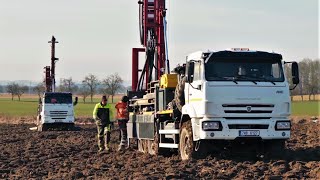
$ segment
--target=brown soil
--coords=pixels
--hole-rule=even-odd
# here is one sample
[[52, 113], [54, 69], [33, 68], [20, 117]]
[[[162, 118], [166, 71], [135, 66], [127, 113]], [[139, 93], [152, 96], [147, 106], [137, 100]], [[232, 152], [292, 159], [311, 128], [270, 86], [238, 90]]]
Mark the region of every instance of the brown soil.
[[204, 159], [185, 161], [181, 161], [177, 153], [166, 157], [162, 156], [152, 156], [138, 152], [134, 149], [129, 149], [123, 152], [116, 152], [118, 141], [118, 132], [114, 131], [112, 134], [112, 152], [104, 154], [97, 154], [96, 137], [96, 130], [94, 125], [81, 125], [79, 131], [69, 131], [37, 132], [28, 130], [33, 124], [0, 124], [0, 179], [121, 179], [125, 178], [132, 179], [197, 179], [201, 178], [210, 179], [228, 179], [232, 178], [241, 179], [289, 179], [294, 178], [320, 179], [320, 124], [307, 120], [300, 120], [293, 124], [292, 135], [291, 139], [286, 142], [286, 155], [280, 158], [266, 158], [262, 160], [257, 160], [251, 157], [240, 157], [236, 156], [224, 157], [213, 157], [209, 156]]

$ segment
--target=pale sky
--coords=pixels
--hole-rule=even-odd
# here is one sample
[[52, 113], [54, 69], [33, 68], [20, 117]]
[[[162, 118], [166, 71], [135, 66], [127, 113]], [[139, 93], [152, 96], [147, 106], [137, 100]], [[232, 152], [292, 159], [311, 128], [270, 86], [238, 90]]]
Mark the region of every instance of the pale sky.
[[[90, 73], [97, 75], [101, 79], [108, 75], [117, 72], [127, 81], [131, 81], [131, 47], [141, 47], [139, 39], [138, 7], [137, 0], [22, 0], [0, 0], [0, 80], [22, 80], [41, 81], [43, 76], [43, 67], [50, 64], [50, 46], [49, 41], [53, 34], [59, 42], [56, 49], [56, 56], [60, 59], [56, 65], [56, 79], [72, 77], [75, 81], [80, 81]], [[185, 56], [195, 51], [202, 50], [222, 50], [234, 47], [247, 47], [253, 50], [273, 51], [282, 54], [285, 60], [290, 61], [294, 60], [298, 61], [304, 58], [319, 59], [319, 4], [318, 0], [210, 0], [167, 0], [168, 16], [168, 41], [170, 65], [172, 67], [185, 61]]]

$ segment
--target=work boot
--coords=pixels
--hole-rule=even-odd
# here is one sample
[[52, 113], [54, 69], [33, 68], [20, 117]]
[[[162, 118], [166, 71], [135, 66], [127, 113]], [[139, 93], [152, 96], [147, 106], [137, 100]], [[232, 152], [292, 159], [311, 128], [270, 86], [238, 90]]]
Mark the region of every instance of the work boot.
[[98, 152], [100, 153], [104, 151], [106, 149], [102, 148], [99, 148]]
[[98, 137], [98, 142], [99, 152], [103, 151], [105, 149], [104, 146], [104, 137]]
[[110, 145], [108, 144], [106, 144], [105, 149], [105, 151], [109, 152], [110, 150]]

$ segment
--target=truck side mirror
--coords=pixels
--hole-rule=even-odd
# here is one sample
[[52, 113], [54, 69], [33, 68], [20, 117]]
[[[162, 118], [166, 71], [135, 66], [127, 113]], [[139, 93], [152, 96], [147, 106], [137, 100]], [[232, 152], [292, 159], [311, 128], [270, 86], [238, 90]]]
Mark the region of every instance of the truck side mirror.
[[292, 62], [292, 69], [291, 67], [292, 73], [292, 80], [293, 84], [299, 84], [299, 72], [298, 63], [296, 62]]
[[186, 66], [186, 79], [188, 83], [192, 83], [193, 82], [194, 68], [194, 62], [188, 62]]
[[75, 102], [74, 100], [73, 106], [77, 105], [78, 101], [78, 97], [75, 97]]

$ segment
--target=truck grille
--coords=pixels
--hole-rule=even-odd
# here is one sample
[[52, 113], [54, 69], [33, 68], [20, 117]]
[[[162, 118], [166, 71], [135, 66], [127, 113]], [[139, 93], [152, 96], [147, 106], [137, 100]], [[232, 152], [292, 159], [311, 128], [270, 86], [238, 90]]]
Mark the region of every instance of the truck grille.
[[272, 111], [264, 110], [251, 110], [250, 112], [247, 110], [226, 110], [223, 112], [228, 113], [272, 113]]
[[272, 113], [273, 109], [274, 109], [274, 105], [272, 104], [223, 104], [222, 106], [226, 114], [233, 114], [237, 113], [242, 114], [267, 114]]
[[229, 129], [268, 129], [269, 125], [253, 124], [230, 124], [228, 125]]
[[254, 107], [274, 107], [274, 105], [272, 104], [224, 104], [221, 106], [226, 107], [245, 107], [249, 106]]
[[68, 112], [69, 111], [49, 111], [50, 113], [51, 118], [54, 119], [66, 119]]
[[225, 118], [227, 120], [258, 120], [271, 119], [271, 117], [222, 117]]

